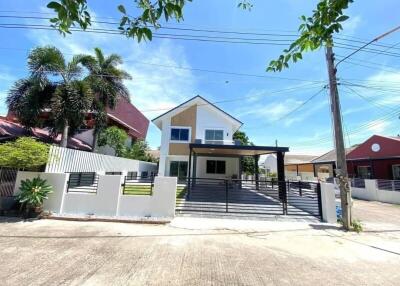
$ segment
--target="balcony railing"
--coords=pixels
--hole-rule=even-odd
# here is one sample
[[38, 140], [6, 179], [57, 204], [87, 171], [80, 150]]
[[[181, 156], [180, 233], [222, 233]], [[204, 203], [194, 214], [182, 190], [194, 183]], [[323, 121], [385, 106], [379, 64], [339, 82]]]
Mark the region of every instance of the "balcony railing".
[[241, 145], [240, 142], [241, 141], [233, 140], [210, 140], [200, 139], [196, 139], [195, 143], [200, 144], [204, 144], [221, 145]]

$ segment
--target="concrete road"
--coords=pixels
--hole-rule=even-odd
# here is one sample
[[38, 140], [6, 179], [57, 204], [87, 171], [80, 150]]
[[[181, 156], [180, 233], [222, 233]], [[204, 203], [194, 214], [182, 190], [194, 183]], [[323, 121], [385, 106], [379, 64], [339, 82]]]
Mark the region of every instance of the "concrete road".
[[0, 280], [2, 285], [325, 285], [398, 285], [400, 278], [400, 234], [394, 231], [388, 236], [381, 236], [374, 233], [345, 233], [338, 230], [336, 226], [302, 222], [251, 221], [179, 217], [169, 225], [156, 225], [98, 222], [81, 222], [46, 220], [27, 222], [1, 220], [0, 225], [0, 251], [1, 263]]

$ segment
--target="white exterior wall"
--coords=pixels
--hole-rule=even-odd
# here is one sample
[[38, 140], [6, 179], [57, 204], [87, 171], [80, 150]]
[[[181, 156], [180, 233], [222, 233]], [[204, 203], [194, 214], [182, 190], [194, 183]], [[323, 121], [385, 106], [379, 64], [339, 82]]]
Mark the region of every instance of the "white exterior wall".
[[111, 156], [88, 152], [64, 148], [56, 146], [51, 146], [49, 155], [49, 159], [45, 169], [47, 173], [83, 172], [95, 172], [100, 173], [111, 172], [115, 172], [146, 171], [150, 174], [152, 172], [157, 172], [157, 164], [135, 160]]
[[[266, 172], [269, 169], [271, 173], [277, 173], [277, 160], [276, 155], [272, 154], [267, 154], [265, 158], [264, 165]], [[297, 177], [297, 174], [296, 175]]]
[[169, 116], [168, 118], [166, 118], [162, 121], [161, 138], [160, 153], [159, 166], [158, 175], [162, 176], [166, 176], [169, 174], [169, 170], [167, 171], [166, 169], [168, 166], [168, 170], [169, 168], [169, 162], [168, 164], [167, 159], [169, 152], [169, 147], [171, 119]]
[[22, 180], [34, 178], [38, 176], [47, 180], [49, 184], [53, 187], [53, 193], [49, 194], [49, 199], [44, 202], [44, 210], [59, 215], [65, 215], [82, 216], [93, 215], [99, 217], [128, 217], [138, 218], [143, 217], [166, 218], [173, 218], [175, 214], [177, 179], [170, 177], [156, 177], [154, 183], [153, 192], [152, 196], [126, 195], [122, 195], [121, 180], [122, 176], [116, 175], [103, 175], [99, 176], [98, 187], [96, 193], [77, 192], [67, 192], [67, 188], [68, 174], [56, 173], [18, 172], [14, 193], [17, 194]]
[[233, 128], [232, 123], [228, 120], [222, 115], [212, 110], [206, 104], [201, 106], [197, 106], [196, 125], [196, 133], [195, 139], [201, 139], [203, 144], [205, 139], [205, 130], [209, 129], [222, 130], [224, 131], [224, 135], [223, 140], [225, 141], [224, 144], [232, 143], [233, 132]]
[[377, 185], [375, 180], [371, 180], [367, 179], [365, 181], [365, 188], [356, 188], [352, 187], [351, 190], [352, 197], [365, 200], [374, 201], [378, 201], [387, 203], [400, 204], [400, 192], [396, 191], [392, 191], [382, 190], [378, 189]]
[[332, 223], [336, 223], [337, 222], [336, 209], [336, 204], [334, 186], [333, 184], [325, 183], [321, 183], [321, 194], [322, 214], [322, 218], [324, 222]]
[[[221, 157], [197, 157], [196, 172], [196, 177], [203, 178], [232, 178], [232, 175], [236, 175], [238, 179], [239, 177], [239, 158]], [[206, 161], [209, 160], [214, 160], [225, 161], [226, 163], [226, 173], [224, 174], [208, 174], [206, 171]]]

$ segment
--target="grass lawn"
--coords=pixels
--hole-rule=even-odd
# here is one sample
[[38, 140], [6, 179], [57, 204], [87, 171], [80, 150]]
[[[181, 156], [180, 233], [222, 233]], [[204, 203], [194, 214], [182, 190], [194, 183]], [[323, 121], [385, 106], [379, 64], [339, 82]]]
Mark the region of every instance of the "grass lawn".
[[185, 195], [187, 190], [186, 186], [177, 186], [176, 198], [179, 199], [185, 198], [184, 197]]
[[129, 184], [124, 187], [124, 192], [122, 192], [126, 195], [152, 195], [151, 186], [150, 184]]

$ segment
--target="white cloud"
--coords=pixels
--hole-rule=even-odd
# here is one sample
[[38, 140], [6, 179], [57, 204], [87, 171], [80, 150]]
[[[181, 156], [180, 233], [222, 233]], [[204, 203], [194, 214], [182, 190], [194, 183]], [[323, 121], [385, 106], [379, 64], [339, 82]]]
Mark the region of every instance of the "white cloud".
[[378, 134], [383, 132], [392, 124], [388, 121], [382, 120], [376, 120], [373, 125], [368, 126], [367, 129], [369, 131], [375, 134]]
[[354, 35], [357, 30], [362, 22], [362, 20], [361, 16], [357, 15], [358, 16], [352, 16], [342, 24], [343, 28], [344, 34], [349, 35]]

